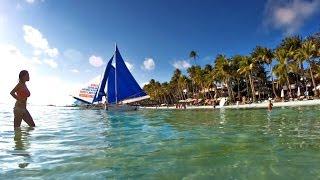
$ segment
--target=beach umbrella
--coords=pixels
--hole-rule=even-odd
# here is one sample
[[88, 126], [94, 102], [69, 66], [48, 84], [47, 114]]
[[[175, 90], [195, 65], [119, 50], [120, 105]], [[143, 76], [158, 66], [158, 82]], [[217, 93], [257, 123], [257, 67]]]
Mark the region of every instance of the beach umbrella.
[[186, 95], [187, 92], [187, 89], [183, 89], [183, 91]]
[[281, 92], [281, 98], [284, 98], [284, 89], [282, 89]]
[[298, 87], [297, 94], [298, 98], [301, 94], [300, 89], [300, 87]]

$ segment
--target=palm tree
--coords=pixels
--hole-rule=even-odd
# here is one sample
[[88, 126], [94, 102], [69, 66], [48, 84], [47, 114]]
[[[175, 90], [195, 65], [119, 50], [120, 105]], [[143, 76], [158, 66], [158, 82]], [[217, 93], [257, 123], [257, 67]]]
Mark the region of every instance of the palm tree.
[[252, 53], [252, 57], [256, 59], [257, 61], [261, 63], [265, 63], [268, 64], [272, 83], [272, 90], [275, 97], [277, 98], [278, 96], [275, 90], [274, 84], [274, 80], [272, 72], [272, 68], [271, 63], [272, 65], [272, 59], [274, 58], [272, 50], [268, 48], [259, 46], [256, 46]]
[[174, 98], [173, 100], [172, 95], [173, 90], [170, 88], [170, 84], [167, 82], [165, 82], [161, 84], [161, 90], [163, 94], [163, 98], [166, 104], [170, 104], [174, 102]]
[[251, 90], [252, 94], [253, 102], [256, 102], [255, 90], [253, 76], [252, 76], [254, 68], [256, 67], [256, 63], [252, 57], [247, 56], [243, 56], [242, 59], [242, 61], [240, 61], [238, 72], [241, 74], [245, 75], [245, 77], [249, 77], [250, 87], [251, 85]]
[[181, 99], [185, 99], [184, 92], [183, 94], [183, 89], [185, 89], [187, 85], [187, 77], [183, 75], [179, 77], [178, 82], [178, 91], [181, 97]]
[[214, 72], [216, 80], [224, 82], [224, 83], [227, 87], [228, 93], [228, 95], [231, 101], [235, 100], [234, 99], [233, 91], [232, 90], [230, 81], [232, 77], [232, 68], [231, 61], [227, 59], [225, 55], [218, 55], [215, 61]]
[[240, 82], [242, 78], [242, 76], [239, 72], [238, 70], [240, 67], [240, 62], [241, 62], [243, 57], [240, 55], [236, 55], [232, 57], [232, 66], [235, 72], [234, 71], [234, 76], [232, 76], [236, 79], [237, 83], [237, 97], [240, 101], [241, 94], [240, 96]]
[[208, 90], [209, 97], [210, 99], [212, 98], [210, 90], [213, 86], [213, 82], [212, 73], [213, 69], [211, 65], [209, 64], [207, 64], [203, 70], [203, 84], [204, 88]]
[[150, 99], [159, 103], [159, 85], [161, 84], [153, 79], [151, 79], [149, 83], [144, 86], [144, 90], [150, 95]]
[[284, 79], [285, 80], [288, 88], [289, 88], [289, 92], [291, 97], [291, 88], [289, 78], [289, 70], [288, 55], [290, 54], [287, 50], [282, 48], [278, 48], [274, 53], [274, 57], [278, 60], [278, 64], [274, 67], [273, 71], [279, 79], [280, 84], [283, 84]]
[[198, 93], [200, 96], [200, 91], [204, 90], [203, 82], [204, 76], [204, 71], [202, 70], [200, 66], [197, 66], [195, 70], [196, 70], [195, 72], [194, 83], [195, 81], [195, 86], [198, 87]]
[[[302, 44], [302, 38], [299, 36], [292, 36], [284, 38], [280, 44], [277, 48], [277, 49], [282, 48], [280, 49], [284, 49], [288, 51], [290, 50], [294, 51], [300, 48]], [[293, 58], [291, 57], [290, 57], [288, 58]]]
[[189, 55], [189, 57], [193, 59], [194, 60], [196, 65], [197, 65], [196, 60], [198, 57], [198, 53], [196, 51], [192, 50]]
[[[178, 99], [182, 99], [181, 93], [179, 87], [180, 89], [179, 84], [179, 79], [181, 78], [182, 74], [182, 73], [179, 69], [175, 69], [175, 70], [171, 79], [170, 83], [172, 88], [176, 90], [174, 94], [177, 98]], [[178, 86], [178, 90], [177, 92], [177, 88]]]
[[[317, 57], [318, 51], [314, 42], [310, 40], [305, 40], [307, 41], [304, 41], [301, 48], [297, 50], [296, 57], [302, 63], [305, 61], [307, 61], [309, 65], [309, 69], [310, 75], [312, 81], [313, 87], [316, 88], [316, 84], [314, 78], [312, 67], [315, 63], [314, 64], [314, 59]], [[315, 89], [315, 96], [318, 96], [318, 91]]]
[[[287, 85], [290, 95], [292, 95], [291, 82], [299, 81], [299, 76], [308, 76], [315, 89], [317, 84], [320, 79], [320, 64], [319, 60], [320, 54], [320, 33], [315, 33], [304, 40], [299, 36], [285, 37], [274, 51], [265, 47], [257, 46], [249, 56], [234, 56], [230, 59], [223, 55], [217, 55], [214, 65], [206, 65], [203, 69], [197, 65], [196, 61], [198, 54], [195, 50], [190, 51], [189, 57], [194, 60], [195, 65], [187, 69], [188, 77], [184, 76], [179, 69], [175, 70], [169, 83], [160, 83], [152, 79], [149, 84], [145, 85], [144, 89], [146, 90], [153, 100], [160, 102], [173, 102], [184, 97], [183, 90], [186, 88], [192, 90], [193, 95], [202, 95], [199, 90], [214, 88], [217, 94], [217, 88], [214, 82], [220, 82], [225, 84], [228, 89], [228, 96], [232, 101], [234, 98], [235, 86], [237, 85], [238, 98], [240, 95], [240, 87], [244, 90], [244, 82], [246, 83], [247, 95], [252, 95], [253, 101], [256, 101], [255, 91], [264, 92], [270, 89], [265, 90], [267, 86], [268, 78], [265, 71], [264, 64], [268, 65], [268, 68], [271, 74], [273, 96], [278, 97], [274, 83], [273, 72], [277, 78], [278, 83], [282, 85]], [[307, 63], [309, 67], [305, 71], [303, 67], [304, 63]], [[274, 58], [278, 63], [272, 68]], [[316, 97], [320, 93], [315, 90]]]
[[201, 79], [199, 79], [201, 75], [201, 67], [199, 66], [192, 66], [187, 69], [187, 72], [191, 80], [191, 83], [193, 95], [196, 94], [198, 94], [198, 88], [196, 88], [200, 85], [198, 84], [201, 84]]

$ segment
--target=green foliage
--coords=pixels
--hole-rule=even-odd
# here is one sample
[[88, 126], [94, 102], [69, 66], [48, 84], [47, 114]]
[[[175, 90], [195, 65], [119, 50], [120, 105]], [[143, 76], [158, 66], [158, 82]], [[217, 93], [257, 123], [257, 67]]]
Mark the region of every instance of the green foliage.
[[[293, 36], [284, 38], [280, 43], [275, 50], [266, 47], [256, 46], [249, 55], [236, 55], [229, 58], [222, 54], [218, 54], [215, 59], [213, 64], [206, 64], [203, 68], [198, 65], [193, 65], [187, 69], [187, 74], [183, 74], [180, 69], [175, 69], [171, 78], [170, 82], [159, 83], [152, 78], [148, 84], [144, 86], [145, 91], [152, 97], [150, 98], [158, 103], [174, 104], [182, 99], [191, 98], [213, 98], [214, 93], [216, 98], [224, 94], [224, 89], [218, 90], [216, 84], [223, 84], [228, 94], [230, 102], [235, 102], [235, 97], [245, 96], [250, 97], [255, 101], [257, 97], [256, 92], [260, 95], [261, 91], [277, 98], [277, 92], [281, 91], [283, 85], [287, 85], [290, 89], [290, 84], [295, 84], [302, 85], [299, 81], [300, 77], [305, 77], [307, 82], [312, 82], [314, 88], [320, 81], [320, 64], [319, 60], [320, 54], [320, 33], [316, 33], [303, 40], [300, 36]], [[198, 57], [198, 53], [192, 50], [188, 56], [195, 61]], [[273, 82], [275, 82], [279, 85], [276, 89]], [[302, 66], [307, 63], [307, 70]], [[267, 75], [268, 70], [270, 74]]]

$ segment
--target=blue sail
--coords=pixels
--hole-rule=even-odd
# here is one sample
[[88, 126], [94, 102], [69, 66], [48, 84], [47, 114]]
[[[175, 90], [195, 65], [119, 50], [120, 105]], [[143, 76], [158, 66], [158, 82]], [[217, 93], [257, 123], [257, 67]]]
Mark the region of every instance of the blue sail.
[[113, 104], [116, 103], [116, 99], [115, 86], [115, 69], [112, 65], [109, 72], [108, 81], [108, 85], [107, 90], [108, 88], [107, 92], [108, 102], [109, 104]]
[[114, 58], [115, 58], [116, 69], [115, 70], [115, 76], [116, 83], [115, 81], [116, 91], [116, 102], [118, 102], [126, 99], [139, 97], [148, 95], [141, 89], [141, 88], [132, 75], [125, 64], [125, 63], [117, 47], [116, 45], [116, 50]]
[[107, 65], [105, 71], [103, 75], [102, 81], [100, 82], [99, 87], [96, 93], [92, 102], [92, 103], [102, 101], [102, 97], [105, 96], [106, 96], [105, 89], [106, 82], [108, 78], [110, 70], [111, 69], [113, 68], [112, 64], [113, 56], [112, 56]]

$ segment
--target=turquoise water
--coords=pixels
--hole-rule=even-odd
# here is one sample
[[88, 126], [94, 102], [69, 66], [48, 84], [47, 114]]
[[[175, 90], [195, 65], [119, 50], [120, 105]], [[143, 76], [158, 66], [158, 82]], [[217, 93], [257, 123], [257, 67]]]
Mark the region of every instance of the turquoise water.
[[60, 179], [64, 178], [73, 179], [107, 179], [111, 178], [122, 179], [245, 179], [320, 179], [320, 107], [275, 108], [271, 113], [264, 109], [256, 110], [223, 110], [165, 111], [145, 110], [123, 113], [109, 113], [97, 110], [79, 110], [74, 108], [33, 106], [29, 108], [37, 126], [33, 129], [27, 128], [24, 123], [21, 130], [13, 130], [12, 108], [0, 104], [0, 179], [24, 178], [45, 179]]

